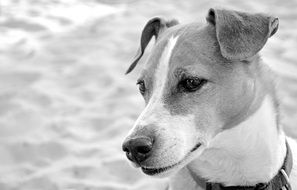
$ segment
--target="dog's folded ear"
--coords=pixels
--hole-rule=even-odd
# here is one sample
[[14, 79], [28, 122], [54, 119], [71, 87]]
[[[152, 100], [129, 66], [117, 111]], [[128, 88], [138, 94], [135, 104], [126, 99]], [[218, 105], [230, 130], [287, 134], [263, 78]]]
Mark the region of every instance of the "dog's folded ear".
[[145, 49], [153, 36], [155, 36], [156, 41], [163, 31], [170, 27], [178, 24], [178, 21], [174, 19], [172, 20], [166, 21], [165, 19], [158, 17], [154, 17], [148, 21], [143, 30], [141, 35], [140, 46], [138, 50], [137, 54], [134, 59], [134, 60], [126, 72], [126, 74], [130, 73], [133, 70], [144, 53]]
[[260, 51], [267, 41], [268, 38], [275, 34], [278, 28], [278, 19], [262, 14], [251, 14], [243, 12], [234, 11], [221, 9], [210, 9], [206, 18], [206, 19], [210, 24], [214, 25], [216, 32], [216, 38], [217, 38], [222, 56], [228, 59], [233, 60], [244, 60], [255, 55], [256, 53]]

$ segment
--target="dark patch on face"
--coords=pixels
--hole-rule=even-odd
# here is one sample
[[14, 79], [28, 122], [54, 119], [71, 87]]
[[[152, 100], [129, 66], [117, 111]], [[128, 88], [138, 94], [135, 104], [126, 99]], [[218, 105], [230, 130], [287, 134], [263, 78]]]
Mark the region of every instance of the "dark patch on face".
[[168, 41], [172, 36], [176, 36], [184, 29], [180, 26], [178, 25], [167, 29], [158, 40], [153, 48], [151, 53], [146, 62], [142, 73], [140, 78], [144, 80], [146, 84], [147, 88], [147, 93], [144, 97], [147, 104], [148, 103], [150, 98], [154, 92], [154, 85], [156, 69], [157, 69], [159, 64], [160, 64], [160, 60], [163, 53], [165, 47], [168, 43]]
[[197, 107], [199, 103], [205, 100], [205, 98], [200, 100], [201, 96], [203, 96], [203, 89], [199, 90], [196, 92], [187, 93], [183, 92], [178, 89], [178, 84], [182, 77], [196, 77], [209, 80], [212, 80], [214, 74], [216, 75], [215, 71], [221, 70], [221, 67], [225, 67], [229, 70], [230, 65], [224, 65], [228, 62], [218, 53], [219, 47], [215, 38], [215, 34], [212, 28], [208, 27], [201, 28], [198, 24], [194, 24], [185, 26], [184, 31], [180, 34], [178, 42], [175, 47], [170, 60], [170, 67], [168, 75], [168, 80], [164, 96], [165, 103], [165, 107], [169, 110], [172, 115], [185, 115], [194, 111], [192, 107]]

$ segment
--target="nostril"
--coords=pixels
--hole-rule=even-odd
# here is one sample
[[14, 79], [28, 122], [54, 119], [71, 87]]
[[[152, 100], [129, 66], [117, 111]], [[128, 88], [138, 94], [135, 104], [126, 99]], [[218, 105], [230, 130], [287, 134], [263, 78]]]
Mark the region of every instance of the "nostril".
[[135, 146], [133, 151], [134, 151], [135, 156], [138, 162], [142, 162], [147, 159], [150, 155], [152, 148], [153, 144], [151, 139], [150, 138], [142, 137], [144, 138], [139, 138], [137, 142], [135, 142]]
[[133, 161], [133, 158], [132, 153], [129, 147], [129, 143], [130, 145], [129, 141], [128, 141], [124, 143], [122, 147], [122, 150], [126, 153], [126, 157], [131, 161]]
[[125, 152], [131, 152], [130, 147], [129, 149], [130, 145], [130, 141], [125, 141], [122, 145], [122, 150]]
[[127, 153], [129, 153], [130, 152], [128, 148], [127, 147], [123, 147], [123, 151]]
[[146, 144], [148, 145], [140, 146], [136, 147], [136, 152], [142, 154], [146, 154], [150, 152], [152, 148], [152, 145], [150, 144]]
[[126, 157], [131, 161], [133, 161], [133, 157], [131, 152], [126, 152]]

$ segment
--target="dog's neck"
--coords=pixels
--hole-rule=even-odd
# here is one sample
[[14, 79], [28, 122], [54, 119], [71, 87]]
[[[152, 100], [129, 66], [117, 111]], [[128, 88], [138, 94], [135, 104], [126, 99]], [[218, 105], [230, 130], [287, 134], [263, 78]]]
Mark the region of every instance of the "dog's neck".
[[254, 185], [256, 184], [270, 181], [282, 166], [286, 152], [285, 137], [281, 129], [277, 125], [277, 120], [275, 106], [271, 96], [267, 95], [263, 100], [259, 109], [248, 118], [237, 126], [219, 133], [211, 142], [208, 147], [199, 158], [190, 163], [187, 167], [194, 173], [210, 182], [220, 183], [227, 186], [240, 185]]

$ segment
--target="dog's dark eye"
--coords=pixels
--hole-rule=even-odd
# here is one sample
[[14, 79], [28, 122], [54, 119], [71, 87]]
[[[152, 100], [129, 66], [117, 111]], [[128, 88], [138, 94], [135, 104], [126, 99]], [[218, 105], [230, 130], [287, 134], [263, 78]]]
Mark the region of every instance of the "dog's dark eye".
[[145, 84], [143, 80], [141, 80], [137, 82], [138, 87], [139, 85], [139, 90], [142, 95], [144, 95], [146, 89]]
[[180, 88], [183, 88], [181, 89], [187, 92], [193, 92], [199, 90], [207, 81], [206, 79], [198, 78], [188, 78], [181, 80], [179, 83]]

